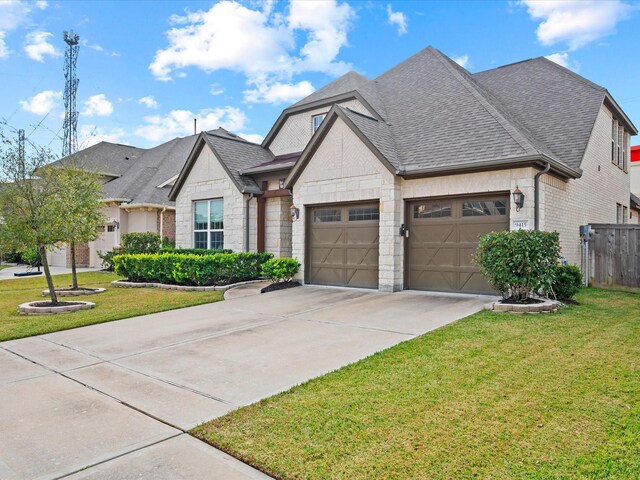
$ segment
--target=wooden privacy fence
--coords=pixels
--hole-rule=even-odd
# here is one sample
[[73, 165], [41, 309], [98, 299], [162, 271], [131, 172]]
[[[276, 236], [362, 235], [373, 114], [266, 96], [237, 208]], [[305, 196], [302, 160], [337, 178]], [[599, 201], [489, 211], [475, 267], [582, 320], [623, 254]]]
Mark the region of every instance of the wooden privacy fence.
[[595, 231], [589, 240], [589, 280], [591, 286], [625, 290], [640, 292], [640, 225], [616, 224], [592, 224], [591, 228]]

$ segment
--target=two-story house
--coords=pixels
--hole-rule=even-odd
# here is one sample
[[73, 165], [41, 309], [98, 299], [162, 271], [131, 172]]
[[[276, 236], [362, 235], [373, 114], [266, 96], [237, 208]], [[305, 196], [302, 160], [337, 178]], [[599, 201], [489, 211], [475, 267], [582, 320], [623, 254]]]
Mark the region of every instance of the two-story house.
[[559, 231], [564, 257], [573, 264], [580, 263], [579, 225], [590, 223], [615, 223], [630, 206], [629, 153], [630, 138], [638, 130], [606, 89], [542, 57], [472, 74], [430, 46], [372, 80], [352, 71], [284, 110], [261, 145], [252, 144], [225, 131], [202, 132], [169, 194], [176, 203], [176, 239], [178, 246], [271, 251], [276, 255], [297, 257], [303, 265], [299, 276], [305, 283], [373, 288], [383, 291], [410, 289], [460, 292], [486, 292], [490, 289], [471, 260], [480, 234], [491, 231], [525, 228]]

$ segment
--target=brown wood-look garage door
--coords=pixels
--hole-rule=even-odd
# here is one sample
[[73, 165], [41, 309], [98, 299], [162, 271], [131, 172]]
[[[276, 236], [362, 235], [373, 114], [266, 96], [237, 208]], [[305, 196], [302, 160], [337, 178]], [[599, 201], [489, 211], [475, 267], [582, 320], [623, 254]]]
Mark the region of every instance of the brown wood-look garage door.
[[328, 205], [309, 209], [307, 215], [307, 282], [314, 284], [374, 288], [378, 288], [379, 224], [379, 204]]
[[509, 195], [491, 195], [479, 197], [428, 199], [409, 203], [407, 212], [409, 232], [407, 255], [407, 286], [412, 289], [471, 293], [493, 293], [490, 287], [479, 272], [478, 268], [471, 262], [477, 247], [479, 236], [485, 233], [509, 229]]

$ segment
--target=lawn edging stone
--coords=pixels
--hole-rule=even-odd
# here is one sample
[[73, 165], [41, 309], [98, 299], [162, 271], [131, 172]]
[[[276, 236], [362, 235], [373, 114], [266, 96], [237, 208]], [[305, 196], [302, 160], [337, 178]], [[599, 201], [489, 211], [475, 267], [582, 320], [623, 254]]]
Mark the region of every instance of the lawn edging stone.
[[58, 314], [91, 309], [95, 307], [95, 303], [91, 302], [75, 302], [71, 305], [64, 305], [40, 307], [33, 304], [43, 303], [40, 301], [35, 301], [33, 302], [24, 303], [18, 306], [19, 314], [26, 315]]
[[259, 279], [218, 286], [200, 286], [178, 285], [167, 284], [147, 282], [134, 282], [119, 280], [115, 280], [111, 282], [112, 285], [119, 288], [156, 288], [168, 290], [189, 291], [224, 291], [239, 286], [256, 283], [264, 282], [264, 279]]
[[502, 303], [498, 301], [486, 304], [484, 308], [490, 310], [497, 312], [508, 312], [516, 314], [527, 313], [532, 314], [556, 312], [558, 309], [559, 302], [549, 299], [541, 299], [543, 302], [528, 304], [518, 304]]

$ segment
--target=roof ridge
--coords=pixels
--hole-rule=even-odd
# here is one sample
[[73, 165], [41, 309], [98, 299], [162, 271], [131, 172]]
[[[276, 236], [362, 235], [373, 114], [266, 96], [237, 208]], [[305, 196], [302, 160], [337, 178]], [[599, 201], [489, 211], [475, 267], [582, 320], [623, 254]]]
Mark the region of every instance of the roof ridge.
[[[531, 150], [541, 154], [545, 153], [536, 146], [530, 137], [534, 137], [532, 133], [528, 132], [516, 119], [509, 119], [505, 115], [494, 103], [498, 104], [500, 108], [508, 112], [508, 109], [476, 82], [468, 71], [453, 61], [441, 52], [434, 48], [439, 60], [472, 94], [489, 114], [500, 124], [507, 134], [526, 151]], [[464, 70], [465, 76], [458, 69]], [[535, 141], [543, 143], [536, 139]], [[455, 63], [455, 67], [451, 64]]]

